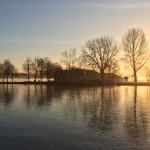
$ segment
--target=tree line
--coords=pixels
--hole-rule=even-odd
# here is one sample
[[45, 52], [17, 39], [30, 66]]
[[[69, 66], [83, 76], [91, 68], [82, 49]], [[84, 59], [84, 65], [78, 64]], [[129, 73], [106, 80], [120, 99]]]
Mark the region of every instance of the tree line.
[[[31, 74], [34, 75], [34, 82], [37, 82], [37, 77], [40, 77], [41, 82], [43, 82], [43, 77], [45, 76], [47, 78], [47, 82], [48, 81], [53, 77], [55, 72], [62, 69], [61, 65], [57, 63], [53, 63], [48, 57], [43, 58], [39, 57], [36, 57], [32, 59], [31, 57], [27, 57], [25, 61], [22, 65], [22, 68], [27, 74], [28, 81], [29, 83]], [[5, 60], [4, 61], [4, 62], [0, 64], [0, 74], [2, 78], [3, 82], [4, 82], [6, 78], [6, 82], [8, 82], [8, 78], [11, 78], [13, 83], [13, 81], [14, 75], [18, 72], [16, 68], [9, 59]]]
[[[113, 38], [108, 36], [104, 36], [97, 38], [89, 40], [84, 44], [80, 52], [80, 54], [78, 54], [77, 49], [73, 48], [73, 49], [66, 50], [62, 53], [62, 57], [61, 62], [65, 65], [67, 69], [79, 68], [83, 69], [87, 67], [87, 66], [94, 69], [99, 70], [99, 71], [101, 75], [101, 80], [104, 81], [104, 74], [107, 72], [112, 73], [116, 73], [119, 69], [120, 60], [124, 62], [126, 66], [126, 68], [130, 68], [132, 73], [134, 77], [134, 82], [137, 82], [137, 74], [140, 69], [148, 62], [149, 55], [148, 44], [145, 34], [142, 29], [138, 28], [132, 28], [127, 30], [127, 32], [123, 35], [121, 43], [122, 44], [118, 44]], [[49, 81], [56, 71], [62, 69], [61, 65], [57, 63], [53, 63], [48, 57], [43, 58], [39, 57], [32, 58], [28, 57], [23, 64], [23, 70], [27, 73], [28, 77], [28, 82], [30, 79], [30, 75], [33, 74], [34, 76], [34, 81], [36, 82], [37, 81], [37, 77], [40, 77], [41, 83], [43, 80], [43, 76], [47, 77], [47, 81]], [[3, 83], [4, 81], [5, 77], [8, 83], [8, 78], [11, 77], [13, 83], [13, 79], [14, 75], [17, 71], [16, 67], [12, 64], [10, 60], [4, 60], [4, 62], [0, 64], [0, 74], [3, 79]], [[150, 77], [150, 68], [149, 70], [147, 66], [146, 73], [147, 79], [149, 79]], [[121, 57], [121, 52], [123, 53]]]
[[[105, 36], [89, 40], [83, 45], [80, 56], [77, 56], [77, 50], [75, 49], [66, 50], [63, 54], [62, 53], [63, 57], [62, 61], [66, 66], [69, 70], [72, 66], [74, 68], [79, 67], [81, 68], [86, 65], [99, 70], [99, 71], [101, 75], [102, 82], [104, 79], [104, 73], [107, 72], [111, 73], [115, 73], [119, 70], [120, 62], [123, 61], [125, 65], [126, 69], [125, 71], [126, 71], [131, 68], [131, 71], [134, 77], [134, 82], [137, 82], [137, 74], [142, 67], [148, 62], [149, 56], [148, 42], [142, 29], [138, 28], [130, 28], [132, 29], [128, 29], [126, 33], [122, 36], [121, 44], [117, 44], [114, 40], [114, 39], [108, 36]], [[146, 75], [149, 82], [150, 80], [150, 70], [148, 66], [146, 69]], [[120, 54], [123, 53], [122, 55]]]
[[24, 70], [28, 75], [28, 82], [30, 78], [30, 74], [34, 74], [34, 82], [38, 81], [37, 80], [37, 76], [39, 75], [42, 83], [43, 79], [44, 74], [45, 75], [47, 79], [47, 81], [51, 80], [49, 79], [52, 78], [55, 72], [62, 69], [61, 65], [57, 63], [53, 63], [48, 57], [43, 58], [39, 57], [34, 57], [36, 58], [32, 59], [29, 57], [28, 57], [23, 64], [23, 68]]

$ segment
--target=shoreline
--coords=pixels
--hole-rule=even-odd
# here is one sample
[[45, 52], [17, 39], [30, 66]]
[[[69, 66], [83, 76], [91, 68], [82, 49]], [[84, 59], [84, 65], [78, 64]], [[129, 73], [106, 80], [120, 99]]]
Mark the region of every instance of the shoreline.
[[144, 82], [136, 82], [138, 83], [130, 82], [124, 82], [116, 83], [112, 83], [104, 82], [106, 83], [92, 82], [87, 82], [89, 81], [85, 82], [46, 82], [48, 81], [40, 82], [34, 82], [28, 81], [30, 82], [25, 81], [23, 82], [0, 82], [1, 85], [11, 84], [15, 84], [30, 85], [47, 85], [62, 86], [150, 86], [150, 83]]

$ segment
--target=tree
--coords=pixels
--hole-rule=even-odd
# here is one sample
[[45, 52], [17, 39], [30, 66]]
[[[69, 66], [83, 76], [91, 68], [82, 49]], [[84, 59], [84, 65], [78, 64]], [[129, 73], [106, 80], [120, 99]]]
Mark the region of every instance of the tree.
[[116, 59], [116, 60], [113, 61], [110, 65], [108, 69], [109, 74], [110, 73], [117, 74], [119, 70], [120, 69], [119, 64], [118, 62], [120, 61]]
[[48, 57], [44, 57], [46, 58], [43, 58], [44, 64], [44, 74], [46, 77], [48, 82], [50, 79], [51, 78], [53, 78], [55, 73], [56, 72], [63, 69], [62, 68], [58, 63], [53, 63]]
[[26, 73], [27, 71], [28, 77], [28, 81], [29, 83], [31, 71], [33, 71], [33, 62], [31, 58], [29, 57], [28, 56], [23, 64], [23, 69]]
[[82, 56], [86, 61], [87, 62], [92, 65], [99, 69], [101, 75], [102, 83], [104, 80], [104, 74], [105, 72], [116, 59], [118, 52], [118, 48], [116, 44], [112, 38], [108, 37], [101, 37], [92, 40], [88, 40], [82, 50]]
[[3, 68], [3, 64], [0, 63], [0, 77], [3, 78], [3, 83], [4, 81], [4, 77]]
[[36, 57], [33, 59], [33, 63], [31, 64], [31, 68], [34, 74], [34, 82], [36, 82], [38, 73], [38, 64], [37, 66], [38, 57]]
[[63, 57], [61, 61], [66, 67], [67, 69], [76, 68], [77, 66], [76, 67], [77, 63], [77, 59], [78, 61], [77, 56], [77, 51], [74, 47], [74, 49], [65, 50], [62, 54], [62, 58]]
[[12, 63], [11, 66], [10, 70], [12, 82], [13, 82], [14, 74], [17, 73], [17, 69], [16, 68]]
[[47, 57], [45, 58], [44, 59], [44, 74], [46, 75], [47, 81], [49, 81], [52, 75], [54, 66], [51, 60]]
[[130, 67], [132, 68], [134, 77], [134, 82], [137, 82], [137, 73], [145, 64], [147, 60], [148, 48], [148, 46], [146, 38], [144, 32], [139, 28], [131, 28], [133, 29], [129, 29], [124, 35], [122, 39], [122, 43], [124, 54], [124, 61], [129, 64]]
[[53, 63], [53, 75], [58, 71], [62, 70], [62, 66], [61, 65], [57, 63]]
[[44, 59], [42, 58], [38, 58], [37, 61], [37, 66], [39, 70], [41, 82], [43, 81], [44, 67]]
[[86, 59], [85, 59], [83, 55], [81, 54], [78, 58], [78, 63], [77, 64], [79, 69], [86, 69], [90, 67], [91, 69], [91, 67], [94, 68], [95, 67], [95, 63], [94, 65], [93, 62]]
[[4, 77], [6, 77], [8, 83], [8, 79], [10, 75], [12, 78], [12, 82], [13, 80], [13, 76], [17, 69], [15, 67], [8, 58], [7, 60], [4, 60], [3, 64], [1, 66], [1, 71], [3, 75], [2, 74], [3, 78], [3, 83], [4, 81]]

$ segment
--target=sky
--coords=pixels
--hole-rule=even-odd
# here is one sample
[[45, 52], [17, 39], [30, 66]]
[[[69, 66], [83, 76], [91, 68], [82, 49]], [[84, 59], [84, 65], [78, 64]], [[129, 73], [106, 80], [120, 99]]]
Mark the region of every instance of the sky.
[[142, 28], [144, 31], [148, 40], [150, 41], [150, 1], [148, 0], [81, 0], [0, 0], [0, 63], [4, 60], [9, 58], [19, 69], [22, 68], [22, 64], [28, 56], [34, 57], [37, 56], [44, 57], [48, 57], [54, 62], [60, 62], [61, 58], [62, 51], [72, 48], [77, 48], [79, 53], [81, 48], [87, 40], [95, 38], [102, 36], [110, 36], [114, 38], [117, 42], [120, 42], [123, 35], [129, 28], [138, 27]]

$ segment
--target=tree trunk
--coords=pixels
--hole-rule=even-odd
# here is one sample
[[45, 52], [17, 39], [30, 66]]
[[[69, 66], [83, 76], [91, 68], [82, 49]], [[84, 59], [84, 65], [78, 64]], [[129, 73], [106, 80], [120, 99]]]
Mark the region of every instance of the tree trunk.
[[137, 73], [135, 69], [134, 72], [134, 82], [137, 82]]
[[7, 84], [8, 82], [8, 75], [7, 77]]
[[41, 69], [41, 83], [43, 78], [43, 73]]
[[13, 73], [12, 75], [12, 83], [13, 81]]
[[29, 81], [29, 73], [30, 75], [29, 63], [28, 65], [28, 83]]
[[37, 76], [35, 72], [34, 81], [35, 82], [36, 82]]
[[4, 74], [3, 76], [3, 84], [4, 82]]
[[104, 81], [104, 70], [101, 69], [100, 71], [101, 77], [102, 84]]

